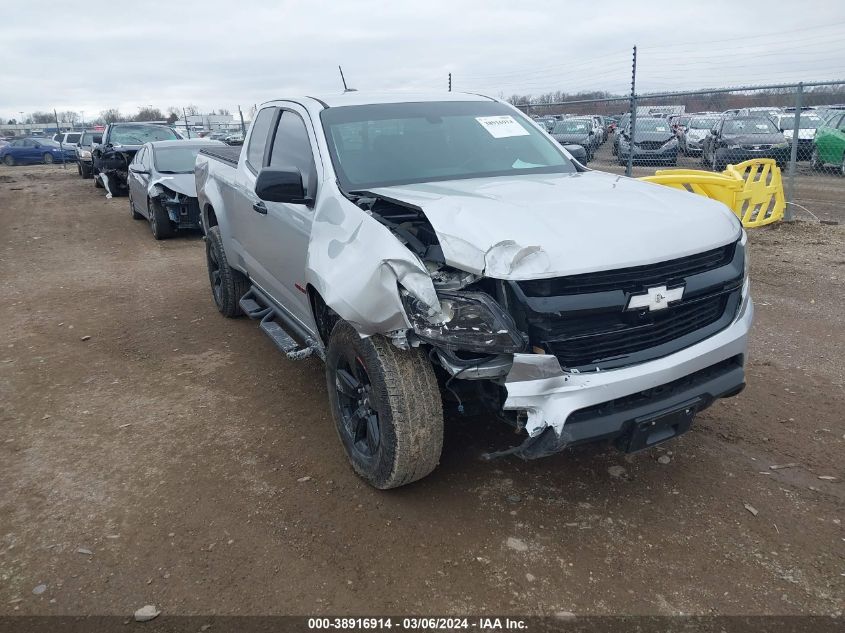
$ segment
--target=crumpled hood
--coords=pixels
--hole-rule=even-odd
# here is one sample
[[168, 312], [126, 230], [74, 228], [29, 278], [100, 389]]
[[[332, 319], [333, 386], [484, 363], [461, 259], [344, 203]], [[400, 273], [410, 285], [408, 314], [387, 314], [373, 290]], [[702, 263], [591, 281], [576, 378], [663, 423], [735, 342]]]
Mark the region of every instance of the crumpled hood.
[[534, 279], [636, 266], [682, 257], [722, 246], [741, 237], [741, 227], [733, 213], [723, 204], [688, 192], [601, 172], [583, 172], [575, 174], [527, 175], [497, 178], [471, 179], [376, 188], [373, 193], [421, 208], [436, 232], [447, 264], [460, 269], [501, 279]]
[[150, 189], [154, 185], [158, 184], [177, 193], [181, 193], [190, 197], [197, 197], [195, 176], [192, 172], [187, 174], [162, 174], [150, 181], [149, 185]]

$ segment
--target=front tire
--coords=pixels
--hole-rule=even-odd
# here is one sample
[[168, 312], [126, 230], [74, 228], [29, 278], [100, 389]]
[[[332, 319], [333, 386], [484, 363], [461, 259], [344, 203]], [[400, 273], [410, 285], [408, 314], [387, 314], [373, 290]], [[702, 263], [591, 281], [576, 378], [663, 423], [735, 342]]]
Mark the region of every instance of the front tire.
[[11, 166], [15, 166], [16, 162], [14, 157], [11, 155], [6, 155], [3, 161], [5, 165], [11, 167]]
[[52, 164], [54, 161], [52, 154], [48, 153], [44, 153], [42, 157], [42, 160], [44, 164]]
[[148, 200], [148, 207], [150, 227], [154, 237], [157, 241], [169, 238], [173, 236], [174, 232], [170, 219], [160, 203], [154, 202]]
[[220, 312], [228, 318], [239, 317], [242, 313], [238, 301], [249, 290], [250, 284], [248, 278], [240, 272], [230, 267], [227, 260], [222, 241], [219, 226], [209, 228], [206, 238], [206, 251], [208, 271], [214, 302]]
[[341, 321], [333, 328], [326, 354], [326, 375], [330, 404], [337, 432], [355, 472], [376, 489], [386, 489], [398, 487], [420, 479], [431, 473], [439, 462], [443, 441], [443, 418], [441, 397], [434, 371], [424, 351], [418, 348], [401, 351], [380, 335], [363, 338], [347, 322]]

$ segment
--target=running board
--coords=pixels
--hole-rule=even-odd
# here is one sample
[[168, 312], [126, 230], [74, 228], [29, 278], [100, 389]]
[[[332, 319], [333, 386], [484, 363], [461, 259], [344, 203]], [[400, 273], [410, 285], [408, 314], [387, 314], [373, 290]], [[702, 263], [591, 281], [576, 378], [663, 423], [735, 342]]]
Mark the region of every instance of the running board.
[[239, 301], [239, 305], [242, 311], [252, 319], [260, 320], [259, 327], [290, 360], [301, 360], [309, 357], [315, 353], [322, 358], [321, 348], [311, 337], [303, 336], [306, 344], [302, 345], [288, 333], [288, 329], [297, 330], [289, 317], [280, 310], [275, 308], [263, 294], [253, 286]]

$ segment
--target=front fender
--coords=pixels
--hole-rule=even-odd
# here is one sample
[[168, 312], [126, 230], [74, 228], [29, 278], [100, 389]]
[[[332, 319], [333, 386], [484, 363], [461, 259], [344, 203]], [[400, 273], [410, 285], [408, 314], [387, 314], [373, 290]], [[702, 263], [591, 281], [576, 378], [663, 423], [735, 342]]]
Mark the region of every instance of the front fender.
[[305, 274], [307, 282], [317, 290], [327, 305], [364, 336], [410, 328], [399, 294], [400, 285], [426, 305], [434, 313], [440, 311], [439, 301], [429, 274], [424, 264], [383, 225], [346, 199], [327, 196], [317, 207], [312, 227]]

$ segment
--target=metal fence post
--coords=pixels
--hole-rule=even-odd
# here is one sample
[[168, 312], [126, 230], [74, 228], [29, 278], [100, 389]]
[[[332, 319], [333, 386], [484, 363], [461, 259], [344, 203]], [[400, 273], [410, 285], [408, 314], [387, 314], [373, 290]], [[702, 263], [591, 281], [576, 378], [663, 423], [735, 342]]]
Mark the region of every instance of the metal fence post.
[[786, 198], [788, 203], [784, 213], [784, 221], [789, 222], [794, 220], [792, 209], [792, 205], [795, 195], [795, 178], [797, 167], [800, 123], [803, 96], [803, 82], [799, 82], [796, 92], [795, 103], [795, 111], [790, 160], [788, 174], [787, 193]]
[[636, 117], [637, 103], [637, 99], [635, 86], [636, 76], [637, 52], [637, 48], [635, 45], [633, 49], [632, 74], [630, 105], [630, 137], [628, 145], [629, 149], [625, 174], [628, 178], [632, 176]]

